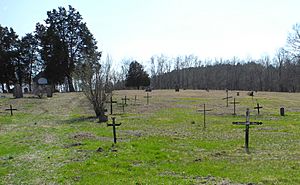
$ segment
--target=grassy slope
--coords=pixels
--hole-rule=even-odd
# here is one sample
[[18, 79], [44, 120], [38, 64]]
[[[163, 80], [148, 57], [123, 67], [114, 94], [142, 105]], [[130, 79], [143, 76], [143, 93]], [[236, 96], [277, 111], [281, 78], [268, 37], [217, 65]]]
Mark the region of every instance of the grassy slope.
[[[0, 184], [7, 184], [142, 184], [216, 184], [220, 183], [241, 184], [253, 183], [258, 184], [300, 184], [300, 94], [258, 92], [253, 101], [244, 91], [237, 99], [240, 103], [237, 107], [237, 117], [232, 116], [232, 106], [226, 107], [225, 101], [221, 100], [226, 95], [224, 91], [197, 91], [188, 90], [177, 93], [170, 91], [152, 91], [150, 105], [146, 105], [145, 95], [144, 91], [118, 91], [114, 93], [117, 100], [126, 94], [130, 99], [129, 106], [125, 108], [126, 113], [122, 115], [122, 108], [114, 106], [118, 123], [122, 122], [121, 126], [117, 128], [118, 142], [116, 146], [112, 146], [112, 128], [98, 123], [92, 118], [93, 112], [81, 93], [56, 94], [50, 99], [39, 99], [28, 97], [22, 99], [0, 98]], [[251, 115], [251, 121], [262, 121], [263, 125], [250, 127], [250, 154], [244, 153], [244, 126], [231, 125], [231, 121], [245, 121], [244, 115], [247, 107], [252, 109], [256, 104], [256, 100], [264, 107], [258, 117], [253, 109]], [[203, 103], [207, 103], [207, 108], [214, 110], [207, 115], [207, 127], [204, 131], [202, 125], [203, 114], [195, 112]], [[13, 117], [2, 110], [13, 104], [18, 110]], [[285, 107], [287, 116], [283, 117], [278, 116], [281, 105]], [[138, 98], [136, 106], [132, 100], [135, 94]], [[101, 152], [96, 151], [99, 147], [103, 148]], [[229, 94], [235, 95], [234, 91]]]

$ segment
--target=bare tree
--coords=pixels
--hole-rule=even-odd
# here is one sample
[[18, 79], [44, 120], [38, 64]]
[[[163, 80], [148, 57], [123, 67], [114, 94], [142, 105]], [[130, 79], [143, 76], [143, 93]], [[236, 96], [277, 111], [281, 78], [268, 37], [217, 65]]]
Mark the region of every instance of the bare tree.
[[158, 88], [161, 89], [162, 89], [164, 85], [163, 84], [163, 79], [164, 75], [163, 75], [166, 71], [166, 67], [167, 57], [165, 55], [161, 54], [161, 55], [155, 58], [157, 58], [156, 62], [157, 60], [157, 69], [156, 73], [158, 76]]
[[180, 66], [182, 59], [182, 57], [178, 56], [177, 56], [175, 60], [175, 64], [176, 76], [176, 86], [178, 86], [178, 88], [182, 87], [181, 81], [180, 79], [181, 75], [180, 70], [181, 72], [181, 64]]
[[150, 59], [150, 69], [151, 81], [151, 85], [153, 88], [157, 88], [156, 85], [157, 85], [156, 82], [157, 75], [156, 73], [156, 69], [155, 58], [153, 55]]
[[112, 57], [108, 55], [107, 56], [104, 66], [103, 64], [103, 70], [105, 77], [104, 76], [105, 80], [105, 91], [106, 93], [110, 93], [112, 90], [112, 86], [110, 73], [111, 69], [112, 61]]
[[292, 29], [292, 32], [289, 33], [287, 40], [287, 51], [288, 51], [295, 57], [300, 58], [300, 24], [295, 24]]
[[120, 75], [120, 83], [121, 83], [120, 85], [122, 89], [125, 89], [125, 85], [126, 75], [128, 74], [129, 66], [131, 62], [131, 59], [123, 59], [121, 63], [122, 63]]
[[115, 89], [116, 87], [115, 86], [117, 85], [120, 80], [119, 76], [121, 75], [117, 72], [117, 71], [113, 69], [111, 72], [111, 80], [114, 87]]
[[298, 23], [294, 25], [292, 29], [292, 32], [289, 33], [287, 40], [287, 50], [292, 57], [289, 57], [289, 61], [288, 59], [285, 63], [285, 70], [287, 73], [286, 75], [288, 79], [287, 83], [293, 87], [288, 91], [297, 91], [298, 88], [300, 88], [299, 81], [300, 83], [300, 77], [299, 73], [300, 69], [300, 61], [300, 24]]
[[279, 91], [284, 91], [284, 87], [283, 74], [283, 69], [284, 63], [286, 60], [287, 55], [287, 51], [285, 49], [281, 48], [277, 50], [275, 56], [274, 61], [276, 65], [276, 66], [278, 69], [278, 83]]
[[93, 108], [97, 117], [99, 118], [99, 122], [102, 122], [107, 121], [107, 116], [105, 116], [105, 103], [107, 99], [107, 96], [105, 92], [106, 80], [107, 75], [109, 75], [105, 73], [110, 70], [102, 66], [96, 58], [92, 58], [94, 59], [89, 59], [79, 66], [77, 70], [76, 69], [76, 74], [81, 81], [81, 86], [85, 95], [89, 101], [93, 106]]

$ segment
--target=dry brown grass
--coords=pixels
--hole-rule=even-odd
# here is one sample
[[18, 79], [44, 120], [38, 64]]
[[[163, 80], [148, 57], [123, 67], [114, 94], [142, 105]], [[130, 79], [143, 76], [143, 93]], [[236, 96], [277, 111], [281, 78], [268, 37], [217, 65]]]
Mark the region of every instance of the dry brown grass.
[[[148, 94], [151, 96], [149, 105], [146, 105], [146, 92], [142, 90], [123, 90], [114, 92], [114, 97], [119, 100], [126, 95], [130, 99], [129, 104], [134, 104], [134, 97], [137, 96], [139, 106], [132, 106], [125, 112], [140, 113], [150, 113], [161, 109], [170, 108], [183, 108], [202, 109], [202, 105], [205, 103], [207, 109], [213, 109], [213, 111], [207, 114], [222, 115], [228, 115], [233, 113], [233, 105], [229, 103], [229, 107], [226, 107], [226, 100], [222, 99], [227, 96], [225, 91], [215, 90], [211, 90], [208, 92], [204, 90], [180, 90], [180, 92], [176, 92], [173, 90], [154, 90]], [[262, 114], [270, 114], [279, 113], [279, 107], [285, 107], [287, 111], [296, 112], [300, 112], [300, 93], [291, 93], [269, 92], [260, 92], [254, 93], [254, 98], [247, 95], [248, 91], [229, 91], [229, 96], [233, 96], [240, 103], [236, 105], [236, 110], [238, 115], [244, 115], [247, 107], [256, 115], [256, 111], [253, 109], [259, 102], [263, 107]], [[233, 101], [232, 97], [229, 102]], [[237, 92], [239, 92], [239, 96], [237, 96]]]

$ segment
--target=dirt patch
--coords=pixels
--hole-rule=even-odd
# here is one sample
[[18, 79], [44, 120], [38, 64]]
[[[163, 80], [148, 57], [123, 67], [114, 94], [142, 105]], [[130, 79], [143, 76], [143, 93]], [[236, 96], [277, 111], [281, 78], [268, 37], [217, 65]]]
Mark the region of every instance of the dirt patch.
[[50, 144], [48, 143], [52, 143], [56, 141], [57, 139], [54, 135], [50, 134], [48, 134], [48, 133], [44, 135], [44, 142]]
[[[194, 182], [194, 183], [199, 184], [197, 183], [204, 184], [208, 184], [233, 185], [242, 185], [244, 184], [234, 183], [232, 182], [228, 179], [221, 178], [219, 177], [215, 177], [210, 175], [206, 176], [190, 176], [184, 173], [179, 173], [167, 171], [159, 174], [161, 176], [170, 176], [182, 179], [187, 179]], [[248, 185], [252, 185], [254, 183], [245, 183]]]
[[219, 151], [221, 152], [212, 153], [211, 156], [216, 157], [226, 156], [226, 152], [224, 151]]
[[69, 148], [83, 145], [82, 143], [71, 143], [73, 144], [69, 144], [65, 146], [65, 148]]
[[[81, 140], [88, 139], [92, 139], [102, 141], [111, 141], [113, 140], [113, 136], [109, 137], [99, 136], [97, 136], [91, 133], [87, 132], [79, 132], [81, 133], [77, 133], [71, 136], [70, 138], [72, 139]], [[118, 141], [123, 140], [122, 138], [118, 138], [117, 137]]]
[[93, 134], [88, 132], [82, 132], [80, 133], [76, 133], [75, 135], [71, 136], [71, 138], [78, 139], [93, 139], [97, 137]]
[[256, 128], [256, 130], [269, 131], [278, 131], [279, 129], [278, 128], [268, 127], [259, 127], [261, 128]]
[[137, 130], [120, 130], [119, 132], [125, 135], [136, 136], [137, 137], [141, 137], [142, 136], [142, 132]]

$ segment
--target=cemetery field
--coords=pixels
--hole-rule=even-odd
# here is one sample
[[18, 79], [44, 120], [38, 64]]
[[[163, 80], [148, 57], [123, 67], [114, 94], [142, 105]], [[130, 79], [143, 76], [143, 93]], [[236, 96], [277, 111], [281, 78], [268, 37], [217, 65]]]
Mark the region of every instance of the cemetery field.
[[[233, 116], [233, 103], [226, 107], [226, 91], [181, 90], [177, 93], [173, 90], [155, 90], [149, 93], [149, 105], [145, 97], [147, 93], [141, 90], [114, 91], [112, 98], [119, 102], [113, 105], [113, 112], [117, 123], [123, 123], [116, 128], [117, 144], [113, 144], [112, 128], [94, 118], [94, 112], [82, 93], [57, 93], [51, 98], [45, 98], [40, 99], [27, 95], [21, 99], [13, 99], [10, 94], [0, 98], [0, 184], [133, 184], [137, 185], [146, 184], [250, 184], [300, 184], [300, 93], [287, 93], [259, 92], [255, 93], [253, 98], [247, 95], [246, 91], [240, 91], [238, 97], [236, 91], [229, 91], [229, 96], [236, 97], [236, 116]], [[245, 122], [245, 111], [250, 108], [250, 122], [261, 121], [263, 125], [250, 125], [249, 153], [245, 152], [244, 144], [245, 136], [245, 125], [233, 125], [234, 121]], [[203, 128], [203, 112], [196, 112], [203, 109], [204, 102], [210, 111], [206, 113], [206, 129]], [[125, 96], [129, 98], [123, 112], [121, 99]], [[4, 111], [11, 105], [16, 109], [11, 117], [10, 111]], [[253, 109], [258, 104], [263, 107], [258, 116], [257, 109]], [[286, 116], [280, 116], [280, 107], [284, 107]], [[109, 119], [111, 124], [110, 106], [107, 106]], [[232, 97], [229, 102], [233, 101]]]

